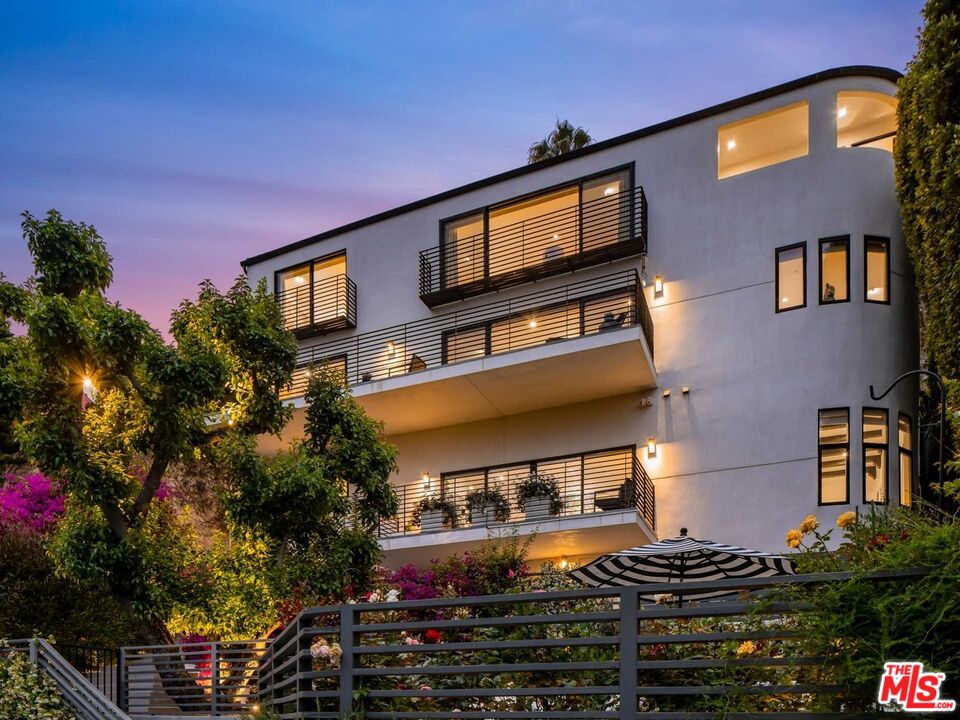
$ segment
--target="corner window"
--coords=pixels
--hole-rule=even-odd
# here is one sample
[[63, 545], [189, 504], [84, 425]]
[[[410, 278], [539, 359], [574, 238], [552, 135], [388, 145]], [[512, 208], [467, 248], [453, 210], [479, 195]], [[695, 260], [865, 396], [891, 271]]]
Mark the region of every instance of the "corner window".
[[899, 475], [899, 483], [900, 505], [908, 507], [912, 506], [913, 488], [913, 448], [912, 422], [910, 417], [902, 413], [898, 417]]
[[849, 301], [849, 236], [820, 239], [820, 258], [819, 262], [820, 278], [820, 304], [829, 304]]
[[819, 410], [819, 439], [818, 458], [819, 474], [818, 501], [819, 505], [845, 504], [849, 501], [848, 478], [849, 430], [849, 408], [835, 408]]
[[285, 328], [294, 331], [310, 327], [328, 325], [333, 322], [347, 318], [349, 297], [346, 279], [346, 256], [343, 252], [311, 261], [277, 273], [275, 285]]
[[887, 503], [887, 491], [888, 415], [887, 410], [879, 408], [864, 408], [862, 416], [863, 448], [863, 502], [868, 503]]
[[896, 131], [896, 116], [897, 102], [894, 97], [880, 93], [861, 91], [845, 91], [837, 94], [837, 147], [865, 147], [882, 149], [892, 153]]
[[806, 263], [806, 247], [804, 243], [794, 244], [776, 249], [776, 311], [780, 312], [805, 307]]
[[890, 303], [889, 288], [889, 271], [890, 263], [889, 252], [890, 242], [888, 238], [865, 236], [865, 256], [864, 263], [865, 291], [864, 298], [866, 302], [885, 303]]
[[809, 140], [808, 115], [808, 102], [802, 101], [723, 126], [718, 129], [718, 179], [723, 179], [807, 155]]

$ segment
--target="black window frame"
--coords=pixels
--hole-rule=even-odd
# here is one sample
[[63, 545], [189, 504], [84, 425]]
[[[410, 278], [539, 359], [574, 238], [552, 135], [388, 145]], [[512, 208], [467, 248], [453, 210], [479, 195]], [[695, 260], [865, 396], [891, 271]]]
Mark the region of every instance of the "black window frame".
[[[861, 459], [862, 463], [861, 474], [861, 499], [863, 504], [875, 505], [879, 506], [889, 504], [889, 470], [890, 454], [889, 450], [890, 440], [890, 413], [888, 408], [868, 406], [863, 406], [861, 410]], [[867, 453], [868, 449], [883, 450], [884, 454], [884, 477], [882, 483], [884, 497], [883, 501], [868, 500], [866, 487], [867, 481]], [[884, 414], [887, 439], [885, 443], [867, 442], [864, 433], [865, 417], [868, 411], [878, 411]]]
[[[818, 297], [819, 305], [832, 305], [846, 303], [850, 302], [851, 295], [850, 278], [850, 235], [839, 235], [828, 237], [820, 238], [818, 244]], [[824, 294], [823, 259], [823, 248], [826, 243], [835, 243], [841, 241], [845, 244], [845, 264], [846, 298], [839, 300], [824, 300]]]
[[[775, 248], [775, 312], [780, 313], [803, 309], [807, 306], [807, 244], [805, 241]], [[803, 300], [801, 304], [792, 306], [785, 308], [780, 308], [780, 253], [788, 250], [792, 250], [800, 247], [802, 251], [802, 272], [803, 276], [802, 285]]]
[[[915, 481], [916, 471], [914, 447], [915, 443], [913, 421], [910, 415], [901, 411], [902, 412], [898, 412], [897, 421], [898, 478], [898, 505], [902, 507], [912, 507], [915, 490]], [[909, 488], [911, 500], [911, 505], [904, 505], [902, 502], [903, 493], [902, 480], [902, 461], [904, 454], [910, 458], [910, 486]], [[899, 427], [901, 419], [906, 419], [909, 428], [910, 444], [910, 448], [904, 448], [900, 443], [900, 431]]]
[[348, 277], [347, 250], [345, 248], [317, 257], [299, 262], [280, 269], [274, 272], [274, 295], [278, 302], [283, 292], [281, 288], [281, 279], [284, 274], [301, 267], [307, 266], [309, 270], [308, 286], [310, 290], [309, 299], [309, 316], [310, 322], [303, 326], [295, 328], [295, 331], [316, 327], [315, 314], [316, 293], [315, 282], [315, 269], [316, 265], [342, 256], [344, 260], [344, 277]]
[[[850, 501], [850, 443], [851, 439], [850, 418], [850, 406], [819, 408], [817, 412], [817, 431], [816, 438], [818, 450], [817, 457], [818, 466], [817, 471], [818, 506], [848, 505]], [[843, 448], [845, 452], [845, 495], [843, 501], [823, 502], [823, 483], [822, 472], [823, 452], [824, 448]], [[846, 443], [822, 443], [820, 437], [821, 421], [821, 414], [827, 412], [836, 412], [841, 411], [846, 411], [847, 439]]]
[[[873, 304], [886, 305], [890, 305], [892, 293], [891, 280], [891, 242], [889, 237], [873, 235], [864, 235], [863, 252], [863, 296], [864, 302]], [[878, 300], [870, 299], [869, 294], [870, 285], [868, 275], [868, 247], [871, 242], [880, 242], [884, 245], [885, 251], [885, 260], [884, 279], [886, 290], [886, 299], [882, 300]]]

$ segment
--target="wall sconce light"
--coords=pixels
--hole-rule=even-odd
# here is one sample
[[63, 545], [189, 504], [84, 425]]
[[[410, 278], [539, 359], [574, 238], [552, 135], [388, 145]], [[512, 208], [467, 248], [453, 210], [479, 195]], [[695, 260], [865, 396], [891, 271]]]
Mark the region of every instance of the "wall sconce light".
[[431, 481], [431, 477], [429, 472], [421, 472], [421, 478], [422, 482], [425, 488], [429, 486]]
[[662, 275], [656, 275], [654, 279], [654, 291], [656, 296], [662, 295], [663, 291], [663, 279]]
[[394, 342], [392, 340], [387, 342], [386, 351], [388, 356], [393, 356], [396, 350]]
[[566, 570], [570, 564], [566, 556], [562, 556], [557, 565], [560, 570]]
[[690, 390], [691, 389], [687, 386], [683, 386], [681, 391], [683, 395], [689, 394]]
[[91, 393], [93, 389], [93, 383], [91, 378], [85, 375], [82, 380], [83, 391], [87, 394]]
[[663, 391], [663, 397], [668, 399], [671, 395], [671, 390], [668, 388]]
[[657, 447], [656, 438], [651, 436], [647, 440], [647, 454], [648, 458], [657, 457]]

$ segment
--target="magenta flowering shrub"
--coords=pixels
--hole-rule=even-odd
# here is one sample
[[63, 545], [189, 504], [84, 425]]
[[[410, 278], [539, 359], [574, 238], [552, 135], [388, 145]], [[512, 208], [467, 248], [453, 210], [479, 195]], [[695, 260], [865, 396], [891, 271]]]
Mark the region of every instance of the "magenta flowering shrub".
[[64, 496], [60, 494], [52, 481], [40, 473], [31, 473], [21, 477], [11, 474], [5, 475], [0, 491], [0, 529], [8, 529], [39, 533], [45, 533], [51, 529], [64, 511]]
[[400, 597], [404, 600], [417, 600], [438, 598], [440, 594], [435, 586], [435, 577], [432, 570], [426, 570], [421, 573], [413, 564], [407, 564], [395, 572], [390, 578], [389, 582], [400, 590]]

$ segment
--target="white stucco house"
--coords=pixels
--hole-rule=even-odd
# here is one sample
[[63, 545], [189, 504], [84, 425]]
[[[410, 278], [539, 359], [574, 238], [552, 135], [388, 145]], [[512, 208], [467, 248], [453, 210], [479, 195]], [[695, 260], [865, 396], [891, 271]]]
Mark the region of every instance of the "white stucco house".
[[[811, 512], [830, 524], [839, 513], [871, 503], [910, 503], [915, 488], [916, 386], [905, 382], [881, 402], [870, 401], [868, 385], [883, 386], [918, 364], [918, 307], [894, 192], [893, 160], [897, 72], [874, 66], [828, 70], [466, 185], [265, 252], [242, 262], [252, 284], [265, 277], [300, 342], [299, 370], [287, 398], [299, 409], [283, 440], [263, 439], [265, 453], [302, 431], [302, 393], [309, 367], [324, 360], [342, 369], [357, 398], [399, 448], [400, 515], [380, 529], [387, 564], [418, 562], [468, 548], [496, 532], [536, 533], [531, 558], [573, 563], [689, 529], [691, 535], [768, 551], [784, 550], [784, 533]], [[517, 489], [533, 473], [553, 479], [563, 504], [557, 515], [531, 502], [524, 512], [517, 507]], [[414, 508], [426, 496], [441, 496], [459, 513], [457, 528], [416, 521]], [[481, 489], [499, 492], [511, 507], [507, 522], [466, 508], [468, 494]]]

